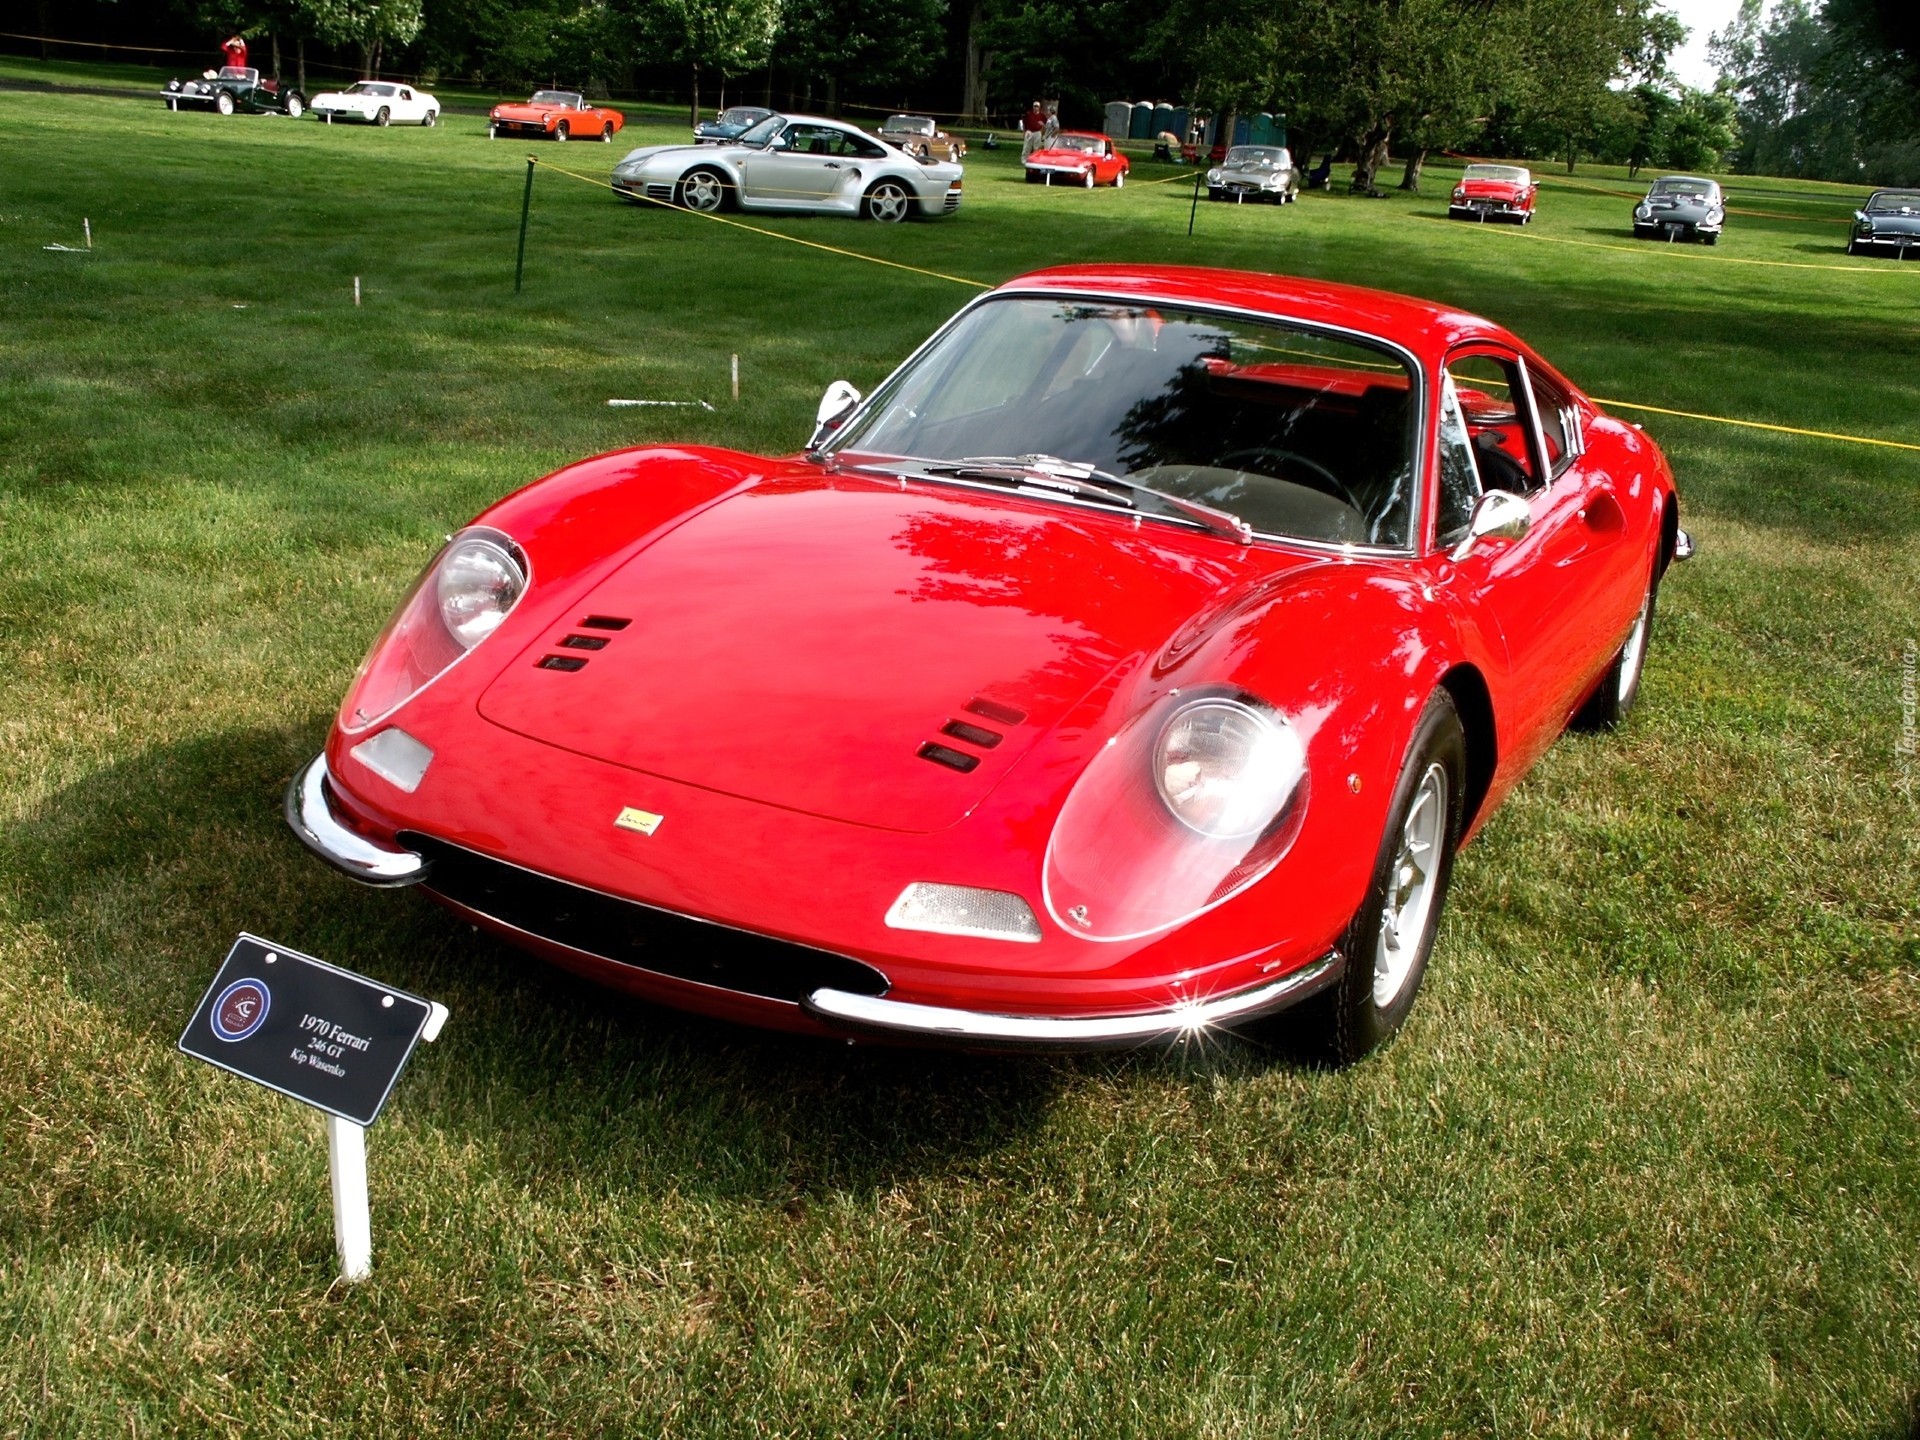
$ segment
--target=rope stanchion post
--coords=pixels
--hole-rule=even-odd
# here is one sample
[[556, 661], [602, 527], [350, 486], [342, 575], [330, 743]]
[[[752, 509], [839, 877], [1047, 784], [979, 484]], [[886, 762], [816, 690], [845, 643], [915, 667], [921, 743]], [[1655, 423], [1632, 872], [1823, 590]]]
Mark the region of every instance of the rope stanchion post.
[[530, 207], [531, 190], [537, 159], [529, 155], [527, 162], [522, 213], [520, 224], [514, 289], [516, 294], [521, 293], [522, 289], [526, 240]]
[[1201, 171], [1196, 171], [1194, 178], [1194, 186], [1190, 210], [1189, 225], [1187, 233], [1190, 239], [1194, 232], [1195, 219], [1197, 215], [1197, 202], [1203, 175]]

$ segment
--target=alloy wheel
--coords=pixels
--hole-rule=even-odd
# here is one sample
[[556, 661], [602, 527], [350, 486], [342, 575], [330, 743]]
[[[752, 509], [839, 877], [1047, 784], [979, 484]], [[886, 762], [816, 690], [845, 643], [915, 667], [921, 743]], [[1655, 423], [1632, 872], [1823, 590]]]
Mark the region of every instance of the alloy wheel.
[[1403, 822], [1399, 847], [1388, 882], [1374, 961], [1373, 1001], [1378, 1010], [1390, 1009], [1405, 987], [1432, 915], [1441, 850], [1449, 809], [1449, 781], [1446, 767], [1435, 760], [1423, 775]]

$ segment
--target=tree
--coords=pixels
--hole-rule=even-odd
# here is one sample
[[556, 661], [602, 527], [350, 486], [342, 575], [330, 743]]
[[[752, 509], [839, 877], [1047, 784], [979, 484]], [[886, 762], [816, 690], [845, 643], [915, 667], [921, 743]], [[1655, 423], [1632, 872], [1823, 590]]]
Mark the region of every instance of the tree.
[[297, 0], [296, 8], [318, 38], [333, 44], [359, 46], [361, 53], [363, 75], [377, 75], [383, 48], [390, 44], [397, 47], [409, 44], [420, 34], [424, 20], [422, 0]]
[[787, 0], [777, 45], [784, 62], [825, 83], [829, 110], [836, 114], [844, 92], [872, 93], [919, 79], [938, 61], [944, 48], [946, 0]]
[[610, 8], [616, 7], [638, 49], [688, 68], [692, 79], [691, 124], [699, 124], [702, 71], [717, 73], [722, 81], [767, 64], [782, 17], [781, 0], [609, 0]]
[[1661, 165], [1680, 170], [1717, 170], [1723, 167], [1727, 153], [1733, 148], [1736, 138], [1737, 107], [1731, 95], [1724, 92], [1686, 88], [1665, 122], [1659, 158]]

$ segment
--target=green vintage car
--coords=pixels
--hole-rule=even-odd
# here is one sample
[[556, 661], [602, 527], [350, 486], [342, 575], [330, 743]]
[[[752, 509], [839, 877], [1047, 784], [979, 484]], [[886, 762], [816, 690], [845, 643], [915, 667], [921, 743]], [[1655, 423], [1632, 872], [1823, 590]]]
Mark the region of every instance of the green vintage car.
[[171, 80], [162, 95], [169, 109], [197, 108], [212, 109], [225, 116], [238, 112], [284, 114], [296, 118], [306, 111], [306, 99], [299, 90], [280, 87], [277, 81], [262, 78], [254, 67], [224, 66], [216, 71], [210, 69], [197, 79]]

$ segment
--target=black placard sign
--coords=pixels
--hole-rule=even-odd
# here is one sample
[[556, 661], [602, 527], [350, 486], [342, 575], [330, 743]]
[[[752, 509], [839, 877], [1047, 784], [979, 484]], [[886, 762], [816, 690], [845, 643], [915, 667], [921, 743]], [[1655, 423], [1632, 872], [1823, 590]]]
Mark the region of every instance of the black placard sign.
[[177, 1043], [183, 1052], [364, 1127], [373, 1124], [434, 1009], [428, 1001], [248, 934], [239, 936]]

